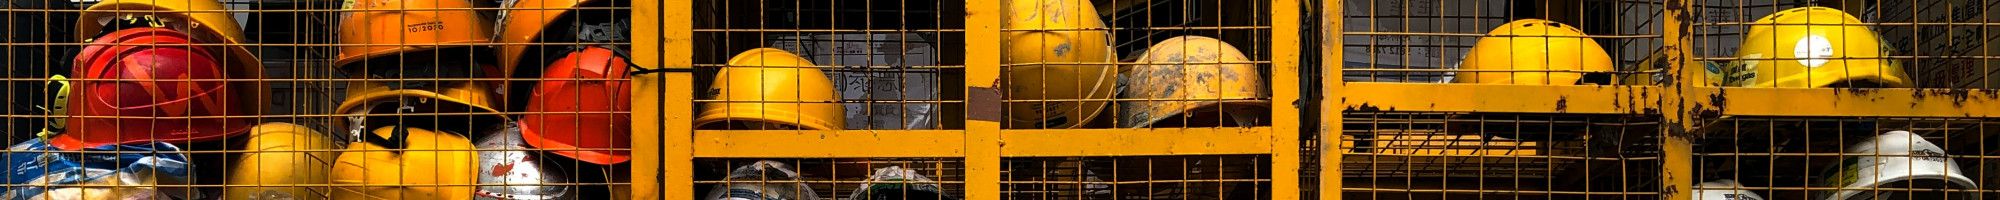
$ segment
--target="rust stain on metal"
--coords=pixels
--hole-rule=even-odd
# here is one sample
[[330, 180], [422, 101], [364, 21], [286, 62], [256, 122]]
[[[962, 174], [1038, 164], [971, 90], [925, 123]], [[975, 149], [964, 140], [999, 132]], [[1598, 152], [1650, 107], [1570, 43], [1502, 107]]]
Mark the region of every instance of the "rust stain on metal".
[[1558, 100], [1555, 103], [1555, 108], [1554, 110], [1558, 113], [1565, 113], [1567, 108], [1567, 96], [1559, 96]]
[[1001, 118], [1001, 107], [999, 102], [1002, 97], [1000, 89], [991, 87], [971, 87], [967, 92], [967, 97], [966, 101], [970, 104], [966, 109], [966, 117], [971, 120], [998, 122]]

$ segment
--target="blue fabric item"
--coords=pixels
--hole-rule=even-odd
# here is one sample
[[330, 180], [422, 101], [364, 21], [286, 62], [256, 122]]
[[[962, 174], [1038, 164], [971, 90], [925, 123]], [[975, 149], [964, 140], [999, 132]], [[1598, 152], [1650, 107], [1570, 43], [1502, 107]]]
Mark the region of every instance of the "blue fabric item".
[[[64, 152], [49, 144], [46, 140], [37, 138], [9, 147], [12, 152], [1, 154], [7, 161], [5, 167], [0, 167], [5, 173], [6, 184], [36, 184], [63, 185], [96, 182], [108, 178], [116, 178], [120, 175], [131, 177], [149, 175], [160, 183], [184, 183], [189, 173], [187, 156], [175, 145], [159, 142], [135, 145], [106, 145], [87, 148], [78, 151]], [[44, 187], [18, 186], [16, 187], [0, 187], [0, 195], [17, 199], [37, 196], [51, 189], [57, 189], [61, 187]], [[44, 183], [35, 180], [45, 177], [58, 178]], [[119, 173], [90, 173], [91, 169], [98, 171], [111, 170]]]

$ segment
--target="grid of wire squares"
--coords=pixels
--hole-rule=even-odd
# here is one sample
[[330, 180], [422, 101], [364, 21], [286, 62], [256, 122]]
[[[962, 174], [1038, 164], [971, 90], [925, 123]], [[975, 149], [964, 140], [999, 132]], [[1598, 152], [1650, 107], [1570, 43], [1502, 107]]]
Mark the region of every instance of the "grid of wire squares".
[[[1548, 101], [1546, 113], [1499, 113], [1480, 108], [1452, 112], [1426, 111], [1423, 104], [1404, 104], [1418, 107], [1378, 107], [1374, 105], [1348, 105], [1342, 113], [1340, 134], [1328, 134], [1330, 153], [1341, 154], [1337, 165], [1342, 196], [1351, 199], [1647, 199], [1668, 196], [1661, 188], [1662, 153], [1660, 147], [1661, 117], [1649, 113], [1609, 114], [1565, 114], [1564, 107], [1578, 102]], [[1379, 1], [1335, 1], [1341, 6], [1341, 29], [1340, 60], [1323, 61], [1339, 67], [1341, 81], [1436, 85], [1531, 85], [1555, 87], [1593, 87], [1607, 92], [1615, 88], [1643, 90], [1662, 79], [1662, 63], [1653, 62], [1662, 44], [1659, 18], [1665, 3], [1656, 1], [1495, 1], [1447, 0]], [[1506, 98], [1535, 94], [1498, 94], [1474, 98]], [[1573, 29], [1579, 35], [1553, 35], [1560, 29]], [[1598, 49], [1605, 53], [1601, 61], [1587, 53]], [[1524, 24], [1529, 19], [1548, 20]]]
[[[1769, 199], [1824, 199], [1836, 192], [1850, 191], [1895, 198], [1938, 199], [1990, 199], [1998, 191], [1984, 187], [2000, 180], [1995, 144], [2000, 144], [2000, 139], [1993, 136], [2000, 124], [1990, 119], [1948, 118], [1916, 118], [1744, 117], [1721, 121], [1712, 125], [1706, 137], [1697, 143], [1695, 168], [1703, 180], [1732, 180], [1742, 185], [1697, 185], [1696, 190], [1719, 191], [1739, 191], [1763, 196]], [[1856, 181], [1844, 177], [1841, 173], [1862, 170], [1886, 170], [1899, 167], [1888, 165], [1878, 166], [1863, 163], [1864, 158], [1888, 160], [1895, 158], [1930, 158], [1953, 161], [1956, 166], [1955, 172], [1980, 188], [1955, 186], [1937, 179], [1900, 184], [1886, 184], [1880, 187], [1848, 187]], [[1889, 141], [1875, 137], [1893, 131], [1907, 131], [1935, 146], [1937, 154], [1913, 154], [1908, 152], [1864, 150], [1878, 148], [1872, 141]], [[1899, 146], [1905, 143], [1880, 142], [1885, 146]], [[1918, 195], [1890, 195], [1905, 192]], [[1913, 163], [1924, 160], [1900, 160]]]
[[[194, 4], [198, 2], [219, 2], [220, 8], [192, 10], [155, 10], [119, 15], [117, 19], [77, 19], [86, 9], [104, 1], [9, 1], [0, 14], [0, 20], [5, 20], [4, 59], [6, 69], [0, 103], [7, 104], [0, 130], [9, 146], [37, 138], [47, 125], [79, 116], [73, 108], [67, 115], [50, 112], [60, 106], [53, 99], [50, 75], [69, 75], [69, 83], [131, 81], [74, 78], [72, 61], [93, 41], [73, 38], [87, 33], [75, 33], [77, 22], [109, 24], [107, 30], [129, 28], [136, 24], [118, 22], [151, 15], [166, 16], [200, 13], [218, 14], [242, 29], [241, 43], [223, 44], [196, 34], [197, 42], [184, 48], [204, 49], [221, 55], [223, 48], [245, 48], [262, 63], [256, 78], [233, 78], [225, 81], [207, 80], [155, 80], [148, 84], [170, 84], [174, 81], [213, 82], [257, 87], [264, 101], [245, 103], [252, 111], [244, 115], [188, 117], [193, 118], [226, 118], [264, 124], [298, 124], [296, 131], [322, 134], [335, 140], [328, 149], [264, 151], [242, 149], [255, 133], [202, 141], [173, 143], [180, 151], [136, 152], [129, 150], [91, 152], [6, 150], [16, 162], [30, 155], [53, 152], [67, 156], [130, 154], [164, 155], [169, 153], [185, 156], [185, 182], [165, 181], [168, 174], [126, 178], [150, 180], [143, 185], [106, 186], [86, 184], [17, 183], [5, 185], [7, 191], [18, 192], [30, 189], [91, 188], [92, 192], [108, 191], [112, 193], [92, 195], [153, 196], [132, 191], [155, 191], [163, 198], [238, 199], [247, 197], [238, 191], [300, 190], [292, 197], [318, 199], [337, 196], [340, 191], [357, 192], [396, 187], [469, 192], [444, 195], [472, 197], [471, 188], [506, 187], [565, 188], [567, 198], [601, 199], [622, 197], [626, 171], [619, 165], [597, 165], [564, 158], [544, 149], [474, 149], [428, 150], [424, 152], [478, 155], [491, 152], [518, 152], [539, 158], [544, 172], [522, 172], [564, 177], [564, 182], [486, 182], [386, 183], [382, 182], [332, 183], [326, 168], [336, 165], [334, 153], [355, 154], [378, 153], [388, 150], [346, 150], [345, 146], [362, 145], [335, 123], [341, 119], [358, 116], [335, 113], [353, 82], [454, 82], [466, 79], [415, 74], [432, 71], [411, 68], [404, 78], [362, 78], [364, 73], [334, 65], [341, 49], [368, 45], [342, 44], [342, 17], [361, 11], [344, 9], [342, 1], [302, 0], [293, 1], [187, 0], [145, 1], [154, 4]], [[469, 7], [444, 9], [375, 8], [374, 12], [393, 11], [422, 13], [471, 12], [478, 18], [470, 23], [489, 27], [473, 35], [486, 36], [497, 33], [499, 14], [531, 9], [509, 8], [511, 1], [471, 0]], [[476, 177], [480, 169], [422, 171], [407, 169], [403, 171], [387, 170], [396, 163], [365, 161], [371, 177]], [[396, 61], [407, 63], [439, 63], [477, 60], [482, 64], [499, 61], [487, 51], [476, 50], [453, 54], [409, 54]], [[448, 45], [426, 44], [405, 44], [410, 47], [466, 47], [489, 49], [504, 45], [525, 46], [631, 45], [627, 43], [593, 43], [570, 41], [537, 41], [509, 44], [490, 41]], [[534, 112], [502, 108], [511, 112], [487, 113], [373, 113], [357, 117], [407, 119], [486, 114], [512, 116], [566, 113]], [[614, 0], [573, 8], [553, 8], [540, 10], [570, 9], [571, 13], [610, 11], [628, 14], [610, 18], [629, 18], [630, 8]], [[296, 165], [250, 165], [243, 161], [248, 154], [295, 154]], [[221, 26], [217, 24], [187, 24], [194, 20], [163, 17], [149, 23], [186, 31], [192, 26]], [[528, 94], [512, 93], [489, 98], [497, 107], [526, 102]], [[246, 182], [242, 177], [286, 177], [317, 182]], [[546, 81], [537, 77], [500, 77], [489, 77], [481, 80], [532, 83]], [[471, 126], [515, 124], [509, 121], [489, 124], [465, 124], [439, 123], [432, 126], [455, 126], [474, 131], [497, 130]], [[400, 68], [405, 66], [389, 62], [361, 64], [374, 68]], [[479, 166], [476, 156], [463, 163], [437, 162], [441, 165]], [[146, 124], [157, 127], [210, 125], [208, 124]], [[475, 141], [488, 134], [456, 133]], [[623, 147], [582, 150], [631, 151]], [[624, 111], [586, 113], [591, 114], [630, 114]], [[533, 53], [557, 53], [552, 50], [529, 50]], [[540, 72], [540, 65], [523, 68]], [[24, 163], [7, 163], [17, 170]], [[606, 35], [625, 35], [622, 29]], [[56, 165], [29, 166], [51, 169]], [[16, 182], [30, 178], [14, 176]], [[371, 44], [395, 47], [399, 44]], [[71, 125], [69, 130], [86, 127]]]
[[[1050, 1], [1007, 1], [1005, 11], [1002, 43], [999, 87], [1006, 88], [1000, 98], [1004, 130], [1059, 129], [1269, 127], [1270, 26], [1269, 3], [1183, 0], [1163, 1]], [[728, 105], [758, 104], [808, 110], [838, 105], [840, 116], [802, 112], [808, 117], [839, 118], [844, 124], [766, 126], [772, 123], [746, 117], [712, 121], [696, 119], [696, 134], [768, 133], [772, 130], [842, 134], [910, 135], [899, 132], [948, 134], [964, 129], [967, 92], [965, 61], [965, 1], [695, 1], [693, 7], [706, 12], [694, 14], [694, 51], [695, 88], [703, 88], [694, 101], [696, 114], [733, 113]], [[1077, 157], [1004, 157], [1001, 198], [1164, 198], [1173, 199], [1235, 197], [1268, 199], [1270, 159], [1265, 155], [1125, 155]], [[963, 170], [956, 159], [843, 156], [852, 158], [702, 158], [695, 161], [696, 168], [718, 170], [717, 166], [740, 167], [767, 160], [804, 169], [797, 179], [822, 198], [846, 198], [857, 186], [886, 184], [877, 180], [886, 167], [914, 169], [929, 180], [910, 183], [943, 187], [941, 196], [964, 197]], [[1153, 46], [1181, 36], [1204, 36], [1203, 50], [1218, 51], [1225, 44], [1238, 51], [1229, 61], [1207, 61], [1176, 58], [1173, 64], [1172, 78], [1194, 77], [1196, 73], [1179, 74], [1180, 66], [1230, 65], [1229, 83], [1181, 86], [1191, 90], [1251, 89], [1246, 96], [1123, 98], [1126, 78], [1143, 77], [1121, 74]], [[1157, 120], [1164, 122], [1140, 124], [1138, 117], [1125, 117], [1126, 103], [1193, 102], [1186, 105], [1158, 106], [1162, 111], [1229, 102], [1209, 115]], [[722, 176], [696, 176], [697, 192], [771, 182]], [[783, 66], [739, 59], [746, 55], [769, 55], [774, 50], [790, 53], [810, 62], [808, 66], [789, 61]], [[735, 96], [733, 81], [761, 81], [778, 88], [761, 95]], [[791, 75], [737, 76], [751, 70], [774, 71], [817, 71]], [[1186, 67], [1188, 71], [1215, 71], [1217, 67]], [[1061, 35], [1033, 40], [1023, 35]], [[1084, 54], [1085, 60], [1057, 58]], [[818, 167], [839, 172], [810, 173]], [[816, 81], [823, 73], [831, 87]], [[777, 80], [797, 77], [806, 81]], [[1050, 58], [1030, 61], [1035, 55]]]
[[[1928, 117], [1872, 116], [1737, 116], [1724, 114], [1703, 126], [1694, 147], [1696, 176], [1706, 183], [1695, 186], [1697, 191], [1726, 192], [1759, 195], [1768, 199], [1827, 199], [1844, 193], [1893, 199], [1991, 199], [2000, 195], [1991, 185], [1995, 183], [1996, 142], [1993, 119], [1980, 116], [1932, 115]], [[1903, 84], [1875, 84], [1882, 79], [1860, 78], [1833, 80], [1832, 87], [1922, 88], [1912, 95], [1875, 95], [1877, 99], [1928, 99], [1964, 104], [1970, 94], [1980, 94], [1995, 88], [1996, 44], [2000, 31], [1990, 23], [2000, 20], [2000, 4], [1983, 1], [1889, 0], [1865, 1], [1697, 0], [1690, 11], [1699, 15], [1691, 28], [1695, 61], [1718, 63], [1726, 70], [1757, 70], [1740, 63], [1811, 63], [1824, 59], [1836, 64], [1819, 67], [1865, 73], [1872, 71], [1903, 79]], [[1872, 37], [1877, 39], [1844, 43], [1878, 45], [1877, 50], [1839, 46], [1828, 49], [1845, 57], [1828, 59], [1805, 56], [1755, 56], [1762, 51], [1756, 46], [1788, 46], [1755, 44], [1763, 36], [1750, 32], [1759, 26], [1800, 27], [1804, 22], [1780, 19], [1812, 12], [1841, 13], [1854, 17], [1847, 20], [1820, 18], [1810, 19], [1813, 29], [1839, 34], [1818, 37]], [[1869, 180], [1874, 177], [1913, 180], [1904, 182]], [[1782, 88], [1821, 87], [1814, 85], [1777, 85]], [[1810, 79], [1832, 79], [1840, 76], [1817, 76]], [[1835, 89], [1862, 92], [1876, 89]], [[1736, 184], [1713, 184], [1723, 179]], [[1868, 62], [1884, 63], [1875, 69]], [[1782, 76], [1789, 68], [1777, 68]]]
[[[838, 132], [843, 130], [904, 131], [962, 132], [964, 128], [965, 91], [965, 2], [957, 1], [752, 1], [702, 0], [690, 2], [697, 11], [693, 16], [693, 55], [695, 88], [706, 91], [696, 93], [692, 113], [705, 118], [696, 120], [696, 132], [727, 134], [761, 130]], [[959, 158], [870, 157], [850, 154], [843, 158], [802, 158], [770, 157], [696, 158], [693, 194], [664, 194], [672, 198], [751, 197], [801, 199], [898, 198], [921, 199], [964, 199], [966, 164]], [[806, 120], [786, 121], [765, 114], [791, 112]], [[735, 117], [709, 121], [707, 116], [725, 113]], [[751, 188], [762, 188], [768, 192], [743, 193]], [[903, 144], [873, 143], [864, 145], [894, 146]], [[761, 113], [763, 106], [779, 109]], [[763, 169], [763, 174], [741, 172]], [[786, 144], [791, 145], [838, 145], [834, 144]]]
[[1663, 166], [1657, 141], [1658, 119], [1639, 116], [1520, 114], [1498, 114], [1348, 111], [1346, 115], [1340, 154], [1344, 197], [1359, 199], [1506, 199], [1539, 198], [1637, 199], [1658, 198], [1659, 169]]

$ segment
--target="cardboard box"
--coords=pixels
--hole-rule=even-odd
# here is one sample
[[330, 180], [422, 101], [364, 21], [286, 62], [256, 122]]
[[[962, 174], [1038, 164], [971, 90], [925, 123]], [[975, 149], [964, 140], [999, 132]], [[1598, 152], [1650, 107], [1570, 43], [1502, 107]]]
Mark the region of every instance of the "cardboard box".
[[940, 112], [938, 103], [912, 102], [905, 101], [936, 101], [942, 92], [939, 87], [939, 69], [922, 67], [936, 65], [935, 36], [923, 34], [813, 34], [800, 36], [780, 36], [772, 38], [772, 47], [794, 52], [821, 66], [840, 66], [825, 70], [841, 93], [846, 115], [846, 129], [855, 130], [912, 129], [929, 129], [937, 127]]

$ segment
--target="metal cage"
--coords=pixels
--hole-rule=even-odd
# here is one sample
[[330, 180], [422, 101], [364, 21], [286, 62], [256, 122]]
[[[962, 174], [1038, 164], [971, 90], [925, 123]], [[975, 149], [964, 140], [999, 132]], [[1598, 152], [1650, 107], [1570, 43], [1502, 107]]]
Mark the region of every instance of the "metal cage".
[[[657, 73], [636, 75], [635, 120], [637, 133], [635, 156], [662, 155], [662, 163], [634, 163], [639, 177], [664, 172], [657, 182], [634, 181], [634, 187], [659, 187], [663, 190], [634, 192], [664, 198], [699, 198], [713, 188], [769, 183], [704, 174], [766, 160], [813, 170], [835, 170], [840, 172], [799, 173], [818, 198], [848, 198], [859, 184], [898, 184], [871, 180], [870, 174], [888, 167], [916, 170], [933, 181], [902, 185], [940, 186], [945, 196], [969, 199], [1030, 198], [1165, 198], [1237, 197], [1261, 199], [1296, 199], [1297, 173], [1270, 173], [1297, 170], [1296, 138], [1297, 108], [1281, 103], [1297, 100], [1298, 2], [1282, 1], [1242, 3], [1222, 1], [1049, 1], [700, 1], [651, 3], [662, 12], [649, 24], [660, 25], [657, 43], [639, 42], [638, 63]], [[1077, 90], [1058, 87], [1019, 89], [1061, 80], [1021, 81], [1028, 71], [1094, 69], [1114, 75], [1154, 44], [1182, 35], [1204, 36], [1225, 41], [1242, 52], [1242, 61], [1158, 63], [1192, 66], [1226, 64], [1249, 66], [1262, 95], [1244, 98], [1120, 98], [1110, 93], [1074, 98], [1030, 98], [1023, 95]], [[1174, 126], [1118, 126], [1116, 104], [1130, 102], [1238, 102], [1252, 102], [1261, 118], [1230, 126], [1185, 125], [1204, 120], [1179, 119]], [[763, 95], [731, 96], [722, 88], [738, 69], [817, 69], [836, 87], [803, 90], [838, 90], [839, 98], [789, 91]], [[842, 105], [844, 125], [764, 126], [773, 120], [709, 123], [700, 117], [732, 103], [806, 107]], [[1012, 51], [1011, 47], [1046, 43], [1008, 39], [1035, 32], [1090, 32], [1104, 37], [1100, 47], [1070, 46], [1043, 52], [1090, 51], [1110, 53], [1115, 58], [1085, 62], [1016, 62], [1029, 51]], [[1026, 15], [1037, 3], [1062, 7], [1058, 15], [1103, 22], [1095, 28], [1009, 28], [1010, 17]], [[1048, 120], [1048, 112], [1011, 112], [1039, 105], [1086, 102], [1103, 108], [1096, 116], [1065, 119], [1076, 126], [1014, 125], [1009, 119]], [[812, 63], [804, 66], [779, 66], [733, 63], [733, 55], [766, 47], [789, 52]], [[910, 126], [913, 119], [931, 120], [932, 126]], [[1113, 86], [1118, 79], [1100, 79], [1095, 86]], [[778, 85], [823, 88], [781, 80]], [[1088, 9], [1097, 15], [1070, 15]]]

